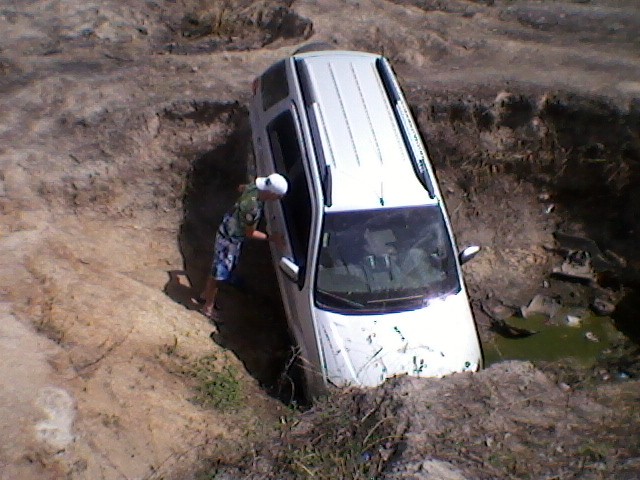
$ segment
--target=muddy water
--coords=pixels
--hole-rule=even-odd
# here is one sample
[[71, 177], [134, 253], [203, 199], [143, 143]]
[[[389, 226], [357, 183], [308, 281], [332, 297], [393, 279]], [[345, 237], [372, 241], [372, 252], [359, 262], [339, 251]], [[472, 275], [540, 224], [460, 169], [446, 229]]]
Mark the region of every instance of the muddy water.
[[489, 365], [506, 360], [555, 361], [566, 359], [572, 359], [579, 364], [586, 367], [593, 365], [601, 354], [624, 337], [614, 326], [610, 318], [594, 316], [584, 318], [578, 326], [552, 324], [546, 316], [538, 315], [527, 319], [521, 318], [511, 318], [506, 322], [512, 326], [536, 332], [532, 335], [521, 338], [508, 338], [497, 336], [495, 341], [484, 345], [485, 364]]

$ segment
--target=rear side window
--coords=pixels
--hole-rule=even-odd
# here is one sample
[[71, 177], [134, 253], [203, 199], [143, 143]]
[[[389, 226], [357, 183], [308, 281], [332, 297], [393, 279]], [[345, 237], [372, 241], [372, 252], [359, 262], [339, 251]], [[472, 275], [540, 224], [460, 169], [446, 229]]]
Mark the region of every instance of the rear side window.
[[283, 60], [275, 64], [264, 73], [261, 79], [262, 107], [265, 111], [288, 96], [289, 91], [286, 73], [285, 61]]
[[294, 118], [291, 111], [286, 111], [277, 117], [267, 126], [267, 130], [273, 154], [276, 170], [287, 178], [289, 182], [289, 191], [281, 201], [286, 222], [294, 258], [301, 270], [299, 287], [302, 287], [304, 279], [304, 271], [306, 264], [312, 217], [311, 201], [308, 184], [303, 165], [303, 158]]

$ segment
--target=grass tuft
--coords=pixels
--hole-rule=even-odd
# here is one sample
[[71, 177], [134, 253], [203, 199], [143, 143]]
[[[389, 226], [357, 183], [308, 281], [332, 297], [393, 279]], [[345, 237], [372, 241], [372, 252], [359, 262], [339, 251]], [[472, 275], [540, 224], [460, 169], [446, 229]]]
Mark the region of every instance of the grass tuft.
[[343, 478], [368, 480], [382, 477], [382, 473], [400, 443], [402, 436], [393, 417], [379, 404], [366, 411], [361, 410], [357, 402], [346, 401], [349, 396], [332, 395], [313, 406], [312, 412], [314, 420], [312, 424], [306, 424], [304, 413], [300, 418], [288, 431], [283, 432], [283, 447], [277, 456], [275, 463], [280, 471], [296, 478], [332, 479]]
[[196, 394], [193, 399], [194, 402], [209, 408], [213, 408], [224, 411], [239, 410], [244, 406], [245, 394], [237, 369], [230, 365], [219, 366], [215, 355], [210, 355], [201, 358], [185, 369], [186, 373], [196, 380]]

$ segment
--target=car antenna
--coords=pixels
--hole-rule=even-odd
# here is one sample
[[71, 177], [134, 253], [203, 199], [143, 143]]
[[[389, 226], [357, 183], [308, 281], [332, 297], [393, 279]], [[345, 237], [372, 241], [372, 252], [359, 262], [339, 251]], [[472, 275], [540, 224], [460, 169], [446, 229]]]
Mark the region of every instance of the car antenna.
[[384, 206], [383, 189], [383, 183], [381, 180], [380, 191], [380, 195], [379, 199], [381, 207], [382, 206]]

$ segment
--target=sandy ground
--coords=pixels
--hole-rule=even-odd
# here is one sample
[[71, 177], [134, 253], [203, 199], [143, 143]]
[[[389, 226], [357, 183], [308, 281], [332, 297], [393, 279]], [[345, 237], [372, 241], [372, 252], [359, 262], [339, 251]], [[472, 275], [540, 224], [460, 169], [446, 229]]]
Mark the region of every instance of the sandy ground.
[[[246, 103], [254, 76], [307, 41], [324, 41], [341, 47], [381, 52], [391, 59], [427, 139], [460, 243], [482, 243], [485, 252], [465, 270], [475, 301], [498, 297], [507, 304], [521, 304], [540, 286], [555, 257], [547, 248], [558, 226], [598, 238], [626, 260], [618, 278], [637, 292], [638, 183], [640, 87], [640, 16], [634, 1], [550, 2], [394, 1], [120, 1], [0, 0], [0, 316], [0, 431], [0, 479], [61, 478], [185, 478], [202, 459], [231, 461], [242, 453], [244, 433], [276, 425], [285, 408], [277, 398], [277, 378], [290, 349], [272, 270], [262, 245], [249, 246], [241, 270], [246, 288], [222, 292], [229, 327], [218, 330], [194, 309], [188, 298], [202, 286], [209, 260], [211, 235], [220, 216], [233, 200], [235, 186], [251, 172]], [[231, 367], [244, 395], [232, 413], [198, 405], [194, 398], [193, 366], [208, 355], [219, 372]], [[634, 379], [623, 386], [634, 394], [639, 390]]]

